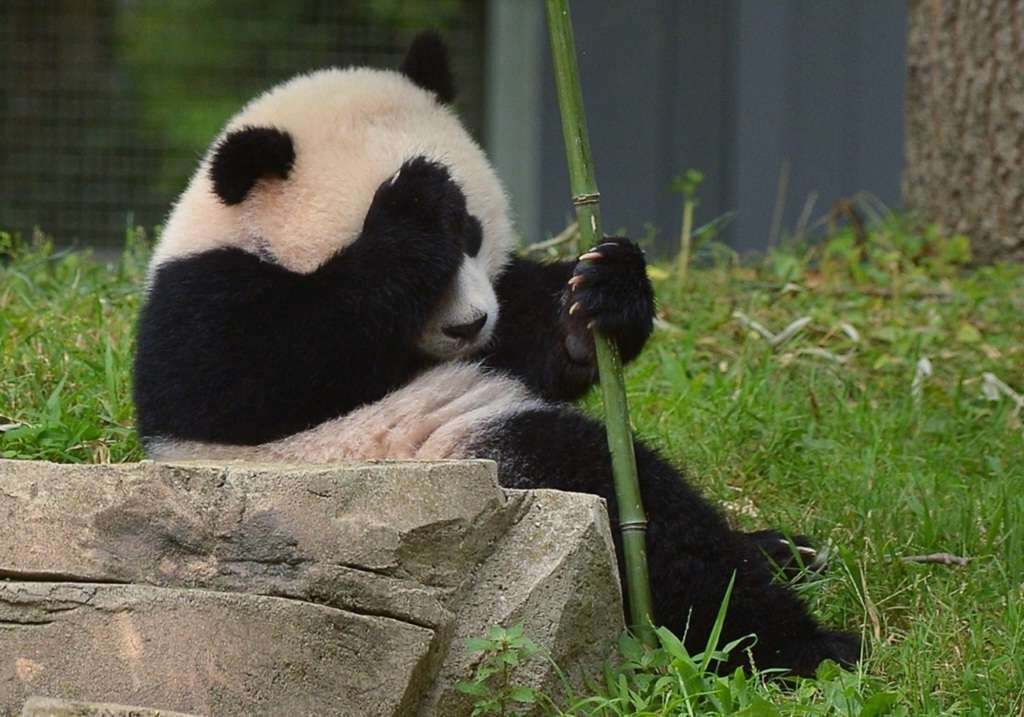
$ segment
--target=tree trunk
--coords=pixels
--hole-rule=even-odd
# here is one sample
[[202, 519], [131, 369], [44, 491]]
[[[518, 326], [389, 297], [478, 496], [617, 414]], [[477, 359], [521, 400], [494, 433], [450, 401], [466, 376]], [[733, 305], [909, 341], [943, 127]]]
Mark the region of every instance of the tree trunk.
[[1024, 260], [1024, 2], [1020, 0], [910, 0], [907, 57], [905, 165], [903, 190], [905, 205], [925, 221], [936, 222], [946, 231], [966, 234], [971, 240], [975, 258], [981, 262], [1004, 258]]

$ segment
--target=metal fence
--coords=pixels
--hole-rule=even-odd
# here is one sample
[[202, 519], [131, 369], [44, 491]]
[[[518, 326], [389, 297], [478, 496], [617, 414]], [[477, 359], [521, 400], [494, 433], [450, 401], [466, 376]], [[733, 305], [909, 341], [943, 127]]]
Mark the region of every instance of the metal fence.
[[485, 4], [476, 0], [364, 0], [357, 2], [314, 0], [5, 0], [0, 3], [0, 230], [26, 233], [38, 227], [62, 244], [118, 245], [128, 224], [150, 227], [161, 224], [173, 199], [183, 189], [202, 152], [227, 118], [254, 94], [297, 73], [331, 65], [397, 66], [412, 34], [425, 27], [439, 29], [449, 41], [460, 88], [460, 111], [472, 131], [479, 134], [482, 126]]

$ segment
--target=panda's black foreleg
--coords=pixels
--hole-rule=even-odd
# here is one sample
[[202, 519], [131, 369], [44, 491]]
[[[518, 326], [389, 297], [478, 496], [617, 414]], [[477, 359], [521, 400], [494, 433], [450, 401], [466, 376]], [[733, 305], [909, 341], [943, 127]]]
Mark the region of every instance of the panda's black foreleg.
[[493, 340], [481, 356], [488, 365], [511, 373], [542, 397], [560, 401], [572, 401], [582, 396], [596, 381], [598, 376], [594, 353], [593, 330], [597, 329], [615, 342], [623, 362], [627, 363], [638, 355], [652, 330], [654, 314], [654, 296], [647, 274], [643, 252], [630, 239], [609, 237], [575, 261], [542, 263], [518, 257], [508, 265], [495, 286], [500, 306], [499, 318]]
[[[772, 572], [752, 541], [730, 529], [719, 513], [686, 483], [682, 476], [658, 455], [638, 442], [636, 448], [639, 481], [648, 518], [647, 545], [656, 621], [684, 637], [689, 650], [702, 651], [731, 578], [736, 575], [723, 635], [723, 643], [750, 634], [758, 635], [751, 651], [759, 668], [782, 667], [801, 675], [811, 675], [822, 660], [831, 659], [848, 666], [859, 658], [859, 640], [851, 635], [830, 631], [819, 626], [793, 592], [772, 580]], [[572, 409], [553, 407], [514, 414], [490, 425], [476, 438], [470, 454], [497, 460], [501, 484], [514, 488], [548, 488], [596, 494], [608, 500], [613, 529], [617, 514], [605, 433], [601, 425]], [[745, 655], [738, 650], [731, 666], [745, 663]]]
[[370, 322], [379, 322], [380, 330], [369, 345], [410, 351], [431, 313], [448, 290], [464, 258], [465, 244], [480, 227], [469, 216], [464, 195], [445, 167], [424, 157], [416, 157], [405, 162], [397, 173], [378, 187], [357, 240], [318, 269], [316, 279], [320, 287], [329, 287], [338, 311], [346, 311], [349, 327], [363, 327]]

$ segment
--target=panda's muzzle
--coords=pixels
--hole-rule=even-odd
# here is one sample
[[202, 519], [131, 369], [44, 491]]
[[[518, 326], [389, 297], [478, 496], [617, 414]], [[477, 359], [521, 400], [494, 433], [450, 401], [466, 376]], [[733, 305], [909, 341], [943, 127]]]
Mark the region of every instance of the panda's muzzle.
[[478, 318], [466, 323], [446, 326], [442, 328], [442, 333], [451, 338], [463, 341], [470, 341], [478, 335], [487, 322], [488, 314], [483, 312]]

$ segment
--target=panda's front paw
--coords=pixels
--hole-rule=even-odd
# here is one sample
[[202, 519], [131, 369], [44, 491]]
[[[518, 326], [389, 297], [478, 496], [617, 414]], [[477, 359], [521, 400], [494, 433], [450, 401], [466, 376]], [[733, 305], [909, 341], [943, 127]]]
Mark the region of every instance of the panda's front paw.
[[593, 362], [593, 343], [592, 330], [597, 330], [616, 341], [623, 360], [628, 361], [638, 354], [652, 329], [654, 314], [653, 291], [646, 273], [646, 264], [643, 253], [636, 244], [625, 238], [606, 238], [604, 241], [580, 256], [564, 293], [563, 321], [566, 327], [566, 348], [572, 361], [584, 364]]
[[464, 194], [442, 164], [420, 156], [405, 162], [395, 175], [381, 184], [377, 190], [364, 223], [364, 230], [378, 236], [405, 240], [410, 233], [416, 238], [428, 238], [440, 251], [461, 256], [468, 237], [476, 228], [468, 213]]

